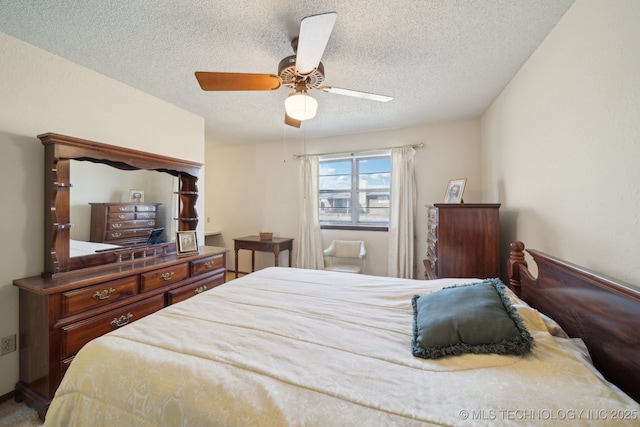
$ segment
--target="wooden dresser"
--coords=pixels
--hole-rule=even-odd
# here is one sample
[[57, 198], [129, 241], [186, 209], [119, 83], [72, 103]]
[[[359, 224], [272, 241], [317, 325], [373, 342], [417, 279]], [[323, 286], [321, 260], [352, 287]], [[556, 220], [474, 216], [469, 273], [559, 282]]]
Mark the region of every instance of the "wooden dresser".
[[91, 207], [91, 217], [90, 242], [111, 243], [125, 245], [145, 243], [152, 230], [157, 227], [158, 221], [158, 209], [159, 203], [90, 203]]
[[424, 261], [425, 269], [425, 275], [427, 279], [445, 278], [490, 278], [499, 277], [500, 272], [499, 233], [499, 210], [500, 204], [436, 204], [427, 206], [428, 213], [427, 253]]
[[225, 282], [226, 262], [226, 248], [204, 246], [198, 254], [186, 257], [177, 257], [175, 252], [156, 256], [58, 275], [53, 278], [39, 276], [15, 280], [13, 284], [19, 288], [20, 314], [20, 380], [16, 386], [16, 400], [23, 400], [36, 409], [42, 419], [64, 374], [78, 351], [91, 340], [150, 314], [172, 304], [213, 288]]

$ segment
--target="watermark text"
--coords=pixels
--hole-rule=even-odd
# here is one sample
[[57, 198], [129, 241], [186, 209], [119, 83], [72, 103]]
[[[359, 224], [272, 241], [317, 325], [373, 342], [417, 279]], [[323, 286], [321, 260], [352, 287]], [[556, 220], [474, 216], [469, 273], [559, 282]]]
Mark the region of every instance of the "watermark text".
[[512, 409], [502, 408], [500, 409], [464, 409], [459, 411], [458, 416], [461, 420], [484, 421], [502, 420], [515, 421], [549, 421], [604, 420], [622, 421], [627, 420], [638, 420], [640, 417], [637, 410], [617, 409]]

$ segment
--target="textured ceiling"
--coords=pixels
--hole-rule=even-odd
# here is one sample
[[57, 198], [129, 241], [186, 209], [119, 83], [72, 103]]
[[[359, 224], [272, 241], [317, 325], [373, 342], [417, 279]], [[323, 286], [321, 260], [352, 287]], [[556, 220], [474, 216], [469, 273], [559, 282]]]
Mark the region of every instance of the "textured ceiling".
[[[0, 5], [0, 31], [10, 35], [205, 117], [207, 144], [221, 145], [316, 137], [413, 126], [429, 123], [479, 117], [502, 90], [575, 0], [318, 0], [314, 1], [256, 0], [1, 0]], [[283, 125], [284, 101], [289, 91], [285, 88], [268, 92], [202, 92], [194, 76], [194, 71], [220, 71], [276, 74], [279, 60], [294, 53], [289, 42], [297, 35], [302, 17], [331, 11], [338, 12], [337, 20], [322, 60], [325, 67], [325, 85], [393, 96], [393, 101], [382, 103], [317, 91], [309, 93], [319, 101], [318, 115], [297, 129]]]

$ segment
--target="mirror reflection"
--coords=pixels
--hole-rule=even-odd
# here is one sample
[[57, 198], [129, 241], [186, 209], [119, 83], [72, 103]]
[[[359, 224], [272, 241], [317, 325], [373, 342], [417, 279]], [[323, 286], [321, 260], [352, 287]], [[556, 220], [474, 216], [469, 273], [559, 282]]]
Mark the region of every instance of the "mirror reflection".
[[70, 175], [73, 186], [70, 192], [70, 221], [73, 225], [70, 231], [71, 247], [76, 246], [80, 248], [77, 252], [70, 253], [70, 257], [86, 255], [88, 250], [102, 249], [92, 247], [88, 249], [84, 242], [91, 242], [91, 204], [130, 202], [130, 190], [142, 190], [142, 194], [135, 194], [136, 198], [142, 196], [144, 205], [157, 205], [156, 219], [154, 228], [165, 228], [159, 238], [164, 242], [174, 242], [177, 229], [177, 197], [175, 193], [178, 187], [177, 178], [167, 173], [150, 170], [120, 170], [104, 164], [88, 161], [70, 160]]

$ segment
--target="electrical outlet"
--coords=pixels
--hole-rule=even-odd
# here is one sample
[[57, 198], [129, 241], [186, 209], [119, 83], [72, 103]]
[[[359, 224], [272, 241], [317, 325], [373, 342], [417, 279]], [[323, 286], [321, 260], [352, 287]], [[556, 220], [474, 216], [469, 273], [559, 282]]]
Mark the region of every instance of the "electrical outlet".
[[8, 336], [2, 338], [1, 340], [0, 347], [0, 356], [3, 355], [16, 351], [16, 334]]

